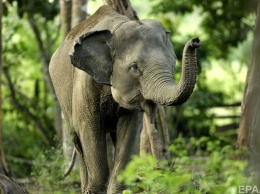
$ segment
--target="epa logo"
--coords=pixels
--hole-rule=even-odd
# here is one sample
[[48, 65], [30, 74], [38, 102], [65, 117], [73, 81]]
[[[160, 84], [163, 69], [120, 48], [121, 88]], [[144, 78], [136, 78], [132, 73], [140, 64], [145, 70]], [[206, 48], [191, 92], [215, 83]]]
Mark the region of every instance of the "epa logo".
[[238, 193], [241, 194], [253, 193], [260, 194], [260, 188], [259, 188], [256, 186], [244, 185], [246, 186], [239, 186], [239, 190]]

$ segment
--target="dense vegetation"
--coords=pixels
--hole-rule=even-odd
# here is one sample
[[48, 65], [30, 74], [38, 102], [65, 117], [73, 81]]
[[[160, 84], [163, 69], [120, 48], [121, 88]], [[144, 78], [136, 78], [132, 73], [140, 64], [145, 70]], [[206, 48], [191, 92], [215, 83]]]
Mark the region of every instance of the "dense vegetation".
[[[252, 180], [249, 175], [245, 176], [246, 172], [246, 163], [243, 161], [236, 161], [236, 157], [240, 154], [239, 151], [234, 151], [231, 145], [221, 146], [221, 141], [217, 140], [213, 141], [206, 137], [202, 137], [198, 139], [193, 138], [186, 140], [180, 139], [176, 139], [170, 148], [173, 156], [171, 165], [170, 165], [164, 161], [156, 162], [151, 155], [145, 158], [135, 157], [128, 166], [126, 170], [120, 175], [118, 179], [128, 185], [129, 189], [124, 191], [124, 194], [142, 193], [157, 194], [190, 193], [198, 194], [207, 193], [221, 194], [225, 193], [234, 194], [239, 193], [239, 186], [253, 184]], [[202, 148], [207, 146], [207, 151]]]
[[[132, 191], [126, 191], [126, 193], [138, 192], [151, 193], [170, 193], [174, 188], [176, 192], [190, 193], [222, 193], [227, 190], [234, 194], [238, 186], [247, 183], [245, 178], [246, 162], [237, 160], [236, 142], [240, 117], [240, 109], [246, 76], [247, 66], [249, 62], [253, 38], [253, 30], [255, 23], [256, 1], [250, 0], [214, 0], [210, 1], [186, 0], [177, 1], [167, 0], [147, 0], [146, 2], [151, 8], [147, 16], [159, 19], [170, 32], [175, 51], [179, 60], [176, 71], [180, 72], [180, 64], [184, 43], [192, 37], [197, 36], [201, 39], [202, 45], [198, 52], [199, 66], [199, 74], [195, 90], [189, 101], [182, 106], [166, 108], [169, 130], [172, 145], [171, 147], [174, 166], [162, 162], [158, 164], [158, 169], [154, 170], [155, 162], [151, 157], [144, 159], [136, 157], [122, 176], [121, 180], [126, 182]], [[64, 165], [59, 165], [62, 161], [62, 155], [60, 149], [59, 135], [55, 128], [55, 98], [48, 74], [48, 62], [61, 40], [59, 16], [59, 1], [35, 0], [29, 2], [25, 0], [5, 0], [4, 5], [3, 28], [2, 32], [3, 48], [3, 144], [8, 165], [14, 177], [27, 177], [32, 175], [37, 175], [39, 185], [44, 181], [49, 182], [45, 178], [51, 176], [48, 187], [52, 187], [62, 176]], [[133, 5], [137, 11], [142, 10], [143, 3], [132, 0]], [[42, 166], [45, 161], [52, 161], [47, 168], [54, 169], [46, 172], [46, 166]], [[178, 72], [175, 76], [176, 81], [181, 77]], [[153, 184], [156, 180], [161, 184]], [[95, 2], [101, 6], [101, 1]], [[80, 179], [74, 175], [73, 179]]]

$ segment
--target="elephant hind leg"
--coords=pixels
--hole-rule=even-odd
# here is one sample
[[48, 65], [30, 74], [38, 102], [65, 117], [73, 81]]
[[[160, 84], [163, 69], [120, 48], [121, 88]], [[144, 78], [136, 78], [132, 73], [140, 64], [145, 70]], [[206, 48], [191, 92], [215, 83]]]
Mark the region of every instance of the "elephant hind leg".
[[80, 173], [81, 185], [82, 193], [86, 193], [87, 192], [88, 178], [88, 174], [86, 165], [84, 161], [83, 151], [82, 146], [80, 142], [80, 140], [77, 133], [76, 132], [75, 130], [73, 133], [73, 142], [76, 149], [77, 154], [80, 166]]

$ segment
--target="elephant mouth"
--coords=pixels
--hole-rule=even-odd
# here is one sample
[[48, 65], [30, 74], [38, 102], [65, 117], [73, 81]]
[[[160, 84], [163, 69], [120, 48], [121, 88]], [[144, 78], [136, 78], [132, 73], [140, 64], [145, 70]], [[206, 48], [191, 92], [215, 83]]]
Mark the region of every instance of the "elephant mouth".
[[146, 100], [141, 93], [142, 92], [138, 92], [134, 97], [125, 104], [123, 105], [122, 103], [122, 106], [128, 109], [136, 109], [140, 111], [144, 112], [148, 115], [151, 120], [151, 123], [154, 123], [155, 119], [156, 105], [157, 104], [150, 100]]
[[139, 91], [129, 102], [128, 100], [128, 104], [135, 109], [137, 109], [143, 111], [144, 111], [143, 107], [142, 105], [145, 100], [143, 96]]
[[155, 117], [152, 115], [154, 115], [155, 107], [156, 107], [156, 103], [154, 103], [154, 102], [150, 100], [146, 100], [141, 93], [140, 91], [133, 99], [128, 102], [129, 105], [135, 109], [137, 109], [143, 112], [147, 112], [145, 113], [151, 116], [151, 118]]

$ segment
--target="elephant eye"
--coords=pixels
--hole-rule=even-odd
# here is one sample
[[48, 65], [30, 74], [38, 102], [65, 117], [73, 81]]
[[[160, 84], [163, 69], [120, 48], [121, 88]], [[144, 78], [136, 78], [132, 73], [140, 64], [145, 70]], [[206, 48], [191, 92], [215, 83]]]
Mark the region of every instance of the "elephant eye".
[[138, 68], [137, 63], [132, 63], [130, 67], [131, 69], [135, 71], [139, 69]]
[[129, 68], [131, 74], [135, 77], [137, 77], [141, 75], [141, 73], [136, 62], [135, 62], [131, 64]]

